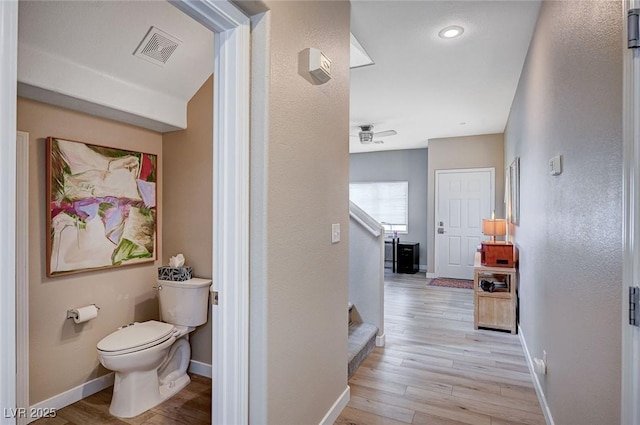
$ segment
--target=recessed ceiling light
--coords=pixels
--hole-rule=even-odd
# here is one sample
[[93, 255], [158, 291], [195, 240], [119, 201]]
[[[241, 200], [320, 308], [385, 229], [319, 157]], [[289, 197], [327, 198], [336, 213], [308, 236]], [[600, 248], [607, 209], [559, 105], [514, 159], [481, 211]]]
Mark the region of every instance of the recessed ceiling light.
[[464, 32], [464, 28], [461, 27], [456, 25], [446, 27], [439, 32], [439, 36], [446, 39], [450, 38], [454, 38], [459, 36]]

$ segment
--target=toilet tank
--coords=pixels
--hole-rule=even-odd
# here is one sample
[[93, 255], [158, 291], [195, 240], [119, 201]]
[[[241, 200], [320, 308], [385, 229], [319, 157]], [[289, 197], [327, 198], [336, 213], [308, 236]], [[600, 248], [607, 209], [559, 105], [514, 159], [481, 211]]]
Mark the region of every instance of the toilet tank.
[[172, 281], [158, 280], [158, 293], [161, 316], [161, 320], [170, 324], [195, 327], [203, 324], [207, 322], [208, 316], [209, 292], [212, 281], [209, 279], [194, 278], [184, 281]]

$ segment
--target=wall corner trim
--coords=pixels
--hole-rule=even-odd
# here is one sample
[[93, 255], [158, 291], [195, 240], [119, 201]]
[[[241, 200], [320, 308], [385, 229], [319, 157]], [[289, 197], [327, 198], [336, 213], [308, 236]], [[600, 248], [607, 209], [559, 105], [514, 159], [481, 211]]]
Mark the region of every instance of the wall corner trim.
[[[16, 233], [15, 229], [16, 217], [16, 102], [18, 19], [18, 1], [2, 1], [0, 5], [0, 47], [2, 54], [0, 61], [0, 97], [1, 101], [0, 112], [0, 167], [3, 171], [0, 175], [0, 196], [3, 200], [3, 207], [0, 213], [0, 254], [2, 261], [0, 272], [0, 337], [3, 346], [0, 352], [0, 406], [8, 408], [16, 406], [16, 345], [17, 347], [15, 318], [16, 312]], [[16, 423], [13, 418], [1, 418], [0, 423], [11, 424]]]
[[541, 385], [538, 375], [535, 372], [533, 362], [533, 358], [530, 353], [521, 327], [518, 324], [518, 335], [522, 345], [528, 367], [533, 381], [534, 387], [544, 415], [546, 423], [549, 425], [555, 425], [550, 409], [543, 391]]
[[[18, 408], [26, 408], [29, 404], [29, 262], [28, 217], [29, 203], [28, 199], [29, 187], [29, 133], [17, 131], [16, 154], [17, 177], [16, 186], [16, 275], [16, 353], [16, 404]], [[22, 425], [26, 424], [25, 418], [17, 417], [17, 424]]]
[[339, 416], [342, 411], [348, 403], [350, 399], [350, 388], [348, 385], [343, 392], [334, 403], [320, 423], [319, 425], [333, 425]]
[[212, 425], [229, 423], [244, 425], [249, 423], [248, 413], [250, 409], [249, 390], [249, 198], [250, 158], [250, 18], [228, 1], [203, 0], [199, 1], [173, 0], [169, 2], [215, 33], [214, 42], [214, 129], [213, 152], [214, 169], [213, 204], [213, 290], [220, 293], [220, 305], [212, 308], [212, 354], [216, 361], [213, 369]]

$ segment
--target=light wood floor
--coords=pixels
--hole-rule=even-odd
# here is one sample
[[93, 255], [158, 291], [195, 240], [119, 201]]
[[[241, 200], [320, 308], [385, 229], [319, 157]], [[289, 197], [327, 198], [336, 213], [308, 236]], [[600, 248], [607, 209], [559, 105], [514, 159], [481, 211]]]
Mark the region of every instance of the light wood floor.
[[451, 425], [455, 424], [494, 425], [545, 424], [519, 340], [516, 335], [493, 331], [473, 329], [473, 292], [469, 290], [426, 286], [424, 274], [406, 275], [388, 273], [385, 277], [385, 322], [386, 346], [375, 349], [350, 380], [351, 400], [335, 425], [389, 425], [412, 424]]
[[128, 419], [115, 418], [108, 413], [113, 387], [108, 388], [62, 409], [58, 410], [55, 418], [43, 418], [31, 423], [37, 425], [123, 425], [127, 424], [136, 425], [203, 425], [211, 423], [211, 379], [197, 375], [191, 375], [192, 382], [177, 394], [165, 402], [134, 418]]
[[[440, 425], [468, 424], [475, 425], [545, 424], [530, 378], [518, 337], [505, 333], [473, 329], [473, 295], [472, 290], [426, 287], [424, 275], [388, 274], [385, 278], [385, 317], [386, 347], [375, 349], [350, 380], [351, 400], [335, 425], [384, 425], [417, 424]], [[58, 411], [56, 417], [34, 421], [35, 425], [114, 425], [127, 424], [140, 425], [209, 424], [211, 408], [211, 380], [194, 374], [191, 384], [171, 399], [135, 418], [120, 419], [110, 416], [108, 412], [112, 392], [109, 388]]]

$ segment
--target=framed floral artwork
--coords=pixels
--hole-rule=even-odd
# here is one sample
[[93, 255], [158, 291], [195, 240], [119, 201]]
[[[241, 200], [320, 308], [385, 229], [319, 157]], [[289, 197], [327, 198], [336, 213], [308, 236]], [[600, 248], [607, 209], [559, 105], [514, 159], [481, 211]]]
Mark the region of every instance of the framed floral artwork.
[[49, 208], [47, 214], [47, 276], [54, 276], [152, 261], [156, 260], [156, 207], [157, 155], [138, 152], [49, 137], [47, 141], [47, 199]]

